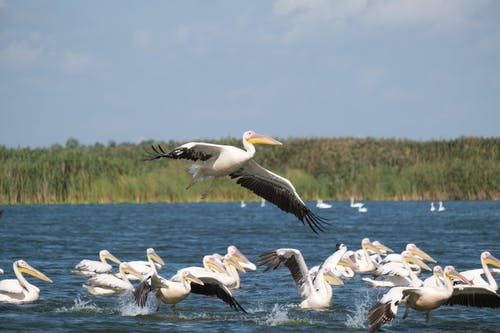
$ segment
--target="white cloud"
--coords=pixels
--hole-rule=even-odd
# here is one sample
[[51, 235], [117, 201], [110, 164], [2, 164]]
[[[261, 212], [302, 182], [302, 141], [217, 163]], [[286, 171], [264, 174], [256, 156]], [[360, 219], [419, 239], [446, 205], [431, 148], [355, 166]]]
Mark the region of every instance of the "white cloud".
[[21, 41], [19, 42], [15, 41], [8, 44], [5, 48], [0, 50], [0, 63], [5, 66], [19, 68], [25, 67], [31, 65], [37, 61], [41, 55], [43, 50], [41, 46], [35, 46], [27, 41]]
[[63, 60], [61, 66], [64, 73], [71, 74], [77, 74], [85, 70], [89, 66], [90, 62], [90, 57], [87, 55], [82, 53], [78, 53], [68, 50], [63, 53]]

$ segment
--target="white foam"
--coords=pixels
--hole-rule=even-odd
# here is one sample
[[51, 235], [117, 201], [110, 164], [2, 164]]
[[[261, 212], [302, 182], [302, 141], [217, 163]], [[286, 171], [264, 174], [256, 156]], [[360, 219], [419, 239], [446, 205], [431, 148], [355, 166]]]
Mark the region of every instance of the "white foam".
[[358, 301], [354, 304], [355, 308], [355, 312], [353, 316], [350, 316], [348, 313], [345, 323], [346, 326], [352, 328], [365, 328], [365, 323], [367, 316], [370, 299], [367, 292], [363, 298], [354, 298]]
[[265, 320], [265, 324], [272, 326], [276, 326], [290, 321], [290, 319], [288, 315], [288, 307], [283, 305], [275, 304], [273, 308], [270, 313], [266, 316]]
[[66, 307], [57, 308], [55, 311], [59, 313], [64, 312], [80, 312], [95, 313], [99, 313], [104, 312], [104, 309], [99, 308], [97, 305], [90, 300], [83, 300], [80, 295], [77, 295], [76, 299], [74, 301], [74, 305], [68, 308]]

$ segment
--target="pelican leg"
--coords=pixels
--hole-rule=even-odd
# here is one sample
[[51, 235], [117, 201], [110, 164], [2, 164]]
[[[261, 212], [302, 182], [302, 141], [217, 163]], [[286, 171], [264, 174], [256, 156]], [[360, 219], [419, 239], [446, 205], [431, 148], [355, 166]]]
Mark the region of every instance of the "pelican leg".
[[203, 169], [198, 165], [192, 165], [189, 169], [189, 171], [192, 175], [192, 177], [189, 183], [186, 188], [186, 190], [190, 188], [199, 180], [203, 179]]
[[210, 185], [207, 189], [202, 195], [201, 198], [204, 199], [212, 192], [214, 188], [217, 181], [218, 181], [219, 177], [214, 177]]
[[408, 316], [409, 310], [409, 308], [406, 304], [405, 309], [405, 311], [402, 318], [404, 319]]
[[426, 321], [429, 321], [431, 312], [430, 311], [426, 311], [425, 318], [426, 316]]

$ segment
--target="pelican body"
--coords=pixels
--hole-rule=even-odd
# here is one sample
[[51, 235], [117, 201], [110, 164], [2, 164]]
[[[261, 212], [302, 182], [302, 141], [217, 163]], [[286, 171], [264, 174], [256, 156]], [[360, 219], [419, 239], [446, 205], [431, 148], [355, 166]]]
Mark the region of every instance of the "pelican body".
[[300, 307], [306, 309], [325, 309], [330, 307], [332, 302], [333, 292], [331, 285], [343, 285], [342, 281], [334, 275], [331, 267], [336, 265], [341, 259], [346, 250], [345, 247], [336, 252], [326, 260], [319, 268], [314, 277], [309, 271], [300, 250], [288, 248], [283, 248], [264, 253], [258, 258], [257, 265], [267, 265], [265, 272], [279, 268], [285, 265], [289, 270], [298, 288], [303, 301], [300, 303]]
[[129, 280], [129, 275], [135, 276], [136, 279], [142, 280], [143, 278], [142, 274], [134, 269], [126, 262], [122, 262], [119, 266], [119, 277], [113, 274], [98, 274], [89, 278], [87, 283], [82, 286], [92, 295], [97, 296], [109, 296], [120, 295], [128, 291], [133, 291], [134, 287]]
[[18, 260], [13, 263], [13, 270], [17, 279], [6, 279], [0, 281], [0, 302], [16, 304], [22, 304], [34, 302], [39, 299], [39, 288], [29, 283], [23, 275], [23, 273], [31, 275], [47, 282], [53, 282], [46, 275], [31, 266], [24, 260]]
[[149, 274], [151, 273], [151, 265], [154, 265], [156, 270], [160, 270], [165, 263], [163, 259], [157, 254], [153, 248], [147, 248], [147, 261], [129, 261], [128, 264], [131, 268], [143, 276], [139, 278], [136, 274], [130, 274], [127, 278], [133, 280], [137, 279], [142, 280]]
[[112, 266], [106, 260], [111, 260], [119, 265], [122, 262], [114, 256], [107, 250], [100, 250], [99, 255], [100, 261], [92, 260], [85, 259], [81, 261], [75, 266], [74, 271], [76, 275], [87, 276], [92, 276], [98, 274], [108, 273], [112, 271]]
[[260, 144], [281, 145], [282, 143], [270, 137], [252, 131], [248, 131], [243, 134], [243, 142], [244, 150], [233, 146], [198, 142], [190, 142], [182, 145], [169, 152], [165, 152], [160, 146], [152, 146], [153, 152], [145, 160], [153, 160], [162, 158], [185, 159], [196, 161], [201, 161], [201, 164], [193, 165], [190, 169], [193, 176], [187, 188], [208, 177], [213, 177], [211, 184], [201, 197], [204, 198], [212, 191], [218, 179], [227, 176], [236, 180], [237, 184], [250, 190], [264, 199], [274, 204], [284, 211], [295, 215], [303, 224], [307, 223], [314, 232], [323, 230], [324, 219], [314, 214], [304, 203], [289, 180], [274, 173], [260, 166], [253, 158], [256, 152], [254, 144]]

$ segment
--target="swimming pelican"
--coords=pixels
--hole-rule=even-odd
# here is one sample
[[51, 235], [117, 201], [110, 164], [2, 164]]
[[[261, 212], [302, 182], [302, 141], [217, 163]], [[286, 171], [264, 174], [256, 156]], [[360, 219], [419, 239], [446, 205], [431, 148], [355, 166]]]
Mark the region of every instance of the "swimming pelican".
[[351, 256], [353, 260], [358, 266], [358, 272], [364, 274], [369, 274], [374, 272], [377, 267], [374, 259], [372, 259], [368, 251], [369, 250], [376, 254], [380, 254], [380, 250], [370, 242], [369, 238], [363, 238], [361, 245], [361, 249], [355, 252], [352, 252]]
[[[142, 278], [138, 278], [141, 280], [147, 276], [151, 271], [151, 265], [155, 265], [156, 269], [160, 270], [165, 263], [163, 259], [157, 254], [153, 248], [147, 248], [147, 261], [129, 261], [128, 264], [131, 268], [138, 272], [142, 275]], [[137, 276], [132, 274], [128, 278], [133, 280], [137, 279]]]
[[24, 260], [18, 260], [13, 263], [13, 270], [17, 279], [5, 279], [0, 281], [0, 302], [18, 304], [23, 304], [33, 302], [39, 299], [39, 295], [40, 289], [34, 285], [31, 284], [24, 278], [23, 273], [31, 275], [44, 281], [52, 283], [53, 281], [45, 275], [36, 269], [32, 267]]
[[443, 203], [444, 202], [440, 201], [439, 202], [438, 212], [441, 212], [446, 210], [444, 206], [443, 207]]
[[423, 285], [423, 281], [419, 279], [410, 267], [408, 263], [412, 263], [420, 267], [431, 271], [430, 267], [428, 266], [416, 256], [407, 251], [402, 251], [402, 262], [389, 262], [378, 266], [375, 272], [371, 273], [382, 280], [376, 280], [369, 278], [363, 278], [363, 280], [373, 287], [387, 287], [404, 286], [419, 287]]
[[153, 153], [145, 160], [152, 160], [164, 158], [181, 159], [187, 159], [195, 161], [202, 161], [202, 165], [195, 165], [191, 167], [192, 178], [187, 188], [191, 187], [195, 182], [200, 181], [207, 177], [214, 177], [208, 189], [203, 193], [202, 198], [206, 197], [213, 189], [218, 179], [225, 176], [236, 179], [237, 184], [250, 190], [259, 196], [274, 204], [284, 211], [295, 215], [303, 224], [307, 223], [314, 232], [323, 231], [323, 226], [327, 221], [313, 213], [305, 204], [297, 193], [293, 185], [289, 180], [274, 173], [262, 167], [253, 159], [256, 150], [254, 144], [261, 144], [282, 145], [278, 140], [250, 131], [243, 133], [243, 145], [245, 150], [233, 146], [196, 142], [190, 142], [182, 145], [169, 152], [165, 152], [161, 146], [153, 147]]
[[[492, 275], [492, 272], [488, 266], [488, 265], [492, 265], [500, 268], [500, 259], [495, 258], [490, 252], [486, 251], [481, 253], [480, 259], [482, 267], [481, 269], [476, 269], [459, 272], [464, 276], [475, 286], [485, 287], [496, 291], [498, 290], [498, 286], [496, 281]], [[500, 274], [500, 270], [495, 269], [494, 274]], [[483, 277], [483, 276], [486, 277], [486, 282]]]
[[91, 295], [98, 296], [109, 296], [120, 295], [128, 291], [133, 291], [134, 287], [129, 280], [129, 276], [133, 276], [140, 281], [144, 278], [142, 274], [136, 270], [126, 262], [122, 262], [119, 266], [119, 277], [113, 274], [98, 274], [89, 278], [83, 286]]
[[266, 203], [266, 200], [263, 198], [261, 198], [261, 202], [260, 207], [263, 207], [261, 208], [265, 207]]
[[332, 205], [330, 204], [328, 204], [324, 202], [322, 201], [324, 200], [318, 199], [316, 205], [317, 208], [323, 209], [327, 209], [332, 207]]
[[243, 208], [247, 207], [246, 206], [245, 200], [244, 202], [243, 199], [240, 203], [240, 207]]
[[365, 213], [369, 210], [365, 207], [363, 206], [359, 206], [361, 207], [358, 207], [358, 212], [363, 213]]
[[430, 317], [430, 312], [444, 304], [449, 300], [453, 293], [453, 283], [451, 279], [455, 278], [465, 283], [469, 283], [464, 277], [458, 273], [453, 266], [446, 266], [443, 273], [443, 285], [435, 287], [395, 287], [390, 289], [368, 312], [368, 320], [370, 324], [369, 332], [374, 332], [380, 328], [382, 324], [392, 321], [396, 317], [399, 304], [406, 304], [405, 312], [403, 316], [403, 320], [408, 315], [408, 311], [410, 307], [418, 311], [425, 311], [427, 321]]
[[85, 259], [81, 261], [75, 267], [74, 271], [76, 275], [87, 276], [92, 276], [97, 274], [108, 273], [112, 271], [112, 266], [105, 261], [108, 259], [120, 265], [121, 261], [114, 256], [107, 250], [100, 250], [99, 255], [100, 261], [91, 260]]
[[356, 208], [363, 207], [364, 205], [363, 203], [359, 202], [355, 203], [354, 198], [351, 197], [350, 202], [350, 207], [352, 208]]
[[436, 210], [435, 205], [434, 207], [434, 202], [431, 202], [431, 204], [430, 211], [433, 212]]
[[336, 277], [329, 266], [333, 264], [333, 261], [339, 261], [346, 250], [346, 248], [336, 251], [334, 257], [328, 258], [332, 261], [330, 263], [321, 265], [315, 277], [310, 274], [301, 252], [297, 249], [285, 248], [275, 250], [263, 253], [257, 261], [257, 265], [267, 265], [264, 272], [280, 268], [284, 265], [288, 267], [303, 299], [300, 305], [301, 308], [310, 309], [322, 309], [331, 307], [333, 293], [331, 285], [343, 285], [342, 280]]
[[[436, 263], [436, 260], [413, 243], [408, 243], [405, 248], [405, 250], [421, 259], [429, 262]], [[402, 255], [394, 253], [386, 256], [380, 263], [383, 264], [393, 262], [402, 263]], [[410, 267], [415, 273], [420, 274], [421, 266], [412, 263], [408, 263]]]

